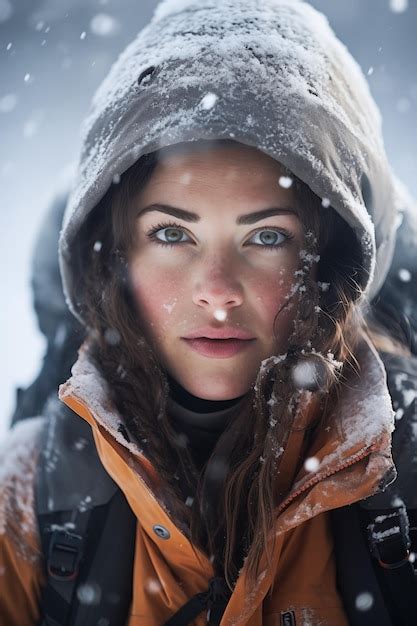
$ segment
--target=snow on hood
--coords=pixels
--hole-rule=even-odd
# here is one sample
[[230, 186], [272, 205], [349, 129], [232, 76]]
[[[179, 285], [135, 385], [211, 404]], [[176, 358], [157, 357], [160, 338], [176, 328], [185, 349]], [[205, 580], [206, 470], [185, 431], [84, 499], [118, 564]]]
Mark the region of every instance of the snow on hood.
[[167, 0], [158, 6], [152, 20], [119, 57], [95, 95], [83, 129], [83, 145], [74, 185], [67, 208], [60, 244], [60, 261], [67, 300], [73, 312], [81, 318], [82, 286], [75, 291], [75, 276], [83, 275], [76, 263], [79, 227], [111, 186], [114, 177], [123, 174], [141, 155], [175, 143], [208, 139], [232, 139], [257, 148], [284, 164], [320, 197], [328, 199], [333, 207], [355, 231], [361, 245], [364, 271], [359, 281], [370, 297], [376, 294], [386, 275], [392, 257], [395, 234], [395, 186], [383, 146], [380, 115], [361, 70], [342, 43], [336, 38], [325, 17], [301, 0]]

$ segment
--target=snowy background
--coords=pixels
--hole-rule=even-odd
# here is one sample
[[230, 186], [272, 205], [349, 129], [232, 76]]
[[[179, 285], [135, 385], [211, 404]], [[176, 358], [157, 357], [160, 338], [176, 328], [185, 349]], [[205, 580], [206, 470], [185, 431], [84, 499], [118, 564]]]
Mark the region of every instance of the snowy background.
[[[2, 296], [0, 325], [2, 357], [0, 364], [0, 438], [4, 435], [14, 405], [16, 385], [27, 386], [36, 375], [45, 347], [32, 310], [30, 274], [32, 248], [48, 202], [70, 174], [78, 153], [80, 124], [87, 111], [92, 94], [121, 50], [149, 20], [157, 3], [153, 0], [15, 0], [0, 0], [0, 257]], [[312, 0], [311, 4], [326, 14], [337, 34], [348, 47], [368, 77], [372, 92], [382, 112], [386, 147], [394, 170], [417, 196], [417, 12], [417, 0]]]

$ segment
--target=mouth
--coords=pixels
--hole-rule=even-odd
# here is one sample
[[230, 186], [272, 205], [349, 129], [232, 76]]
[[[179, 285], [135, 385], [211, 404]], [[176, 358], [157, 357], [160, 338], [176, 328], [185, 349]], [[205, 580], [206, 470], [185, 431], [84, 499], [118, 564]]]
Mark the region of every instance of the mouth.
[[183, 341], [185, 341], [190, 349], [204, 356], [211, 358], [229, 358], [248, 348], [257, 339], [251, 338], [252, 339], [225, 338], [217, 338], [198, 337], [194, 338], [183, 338]]

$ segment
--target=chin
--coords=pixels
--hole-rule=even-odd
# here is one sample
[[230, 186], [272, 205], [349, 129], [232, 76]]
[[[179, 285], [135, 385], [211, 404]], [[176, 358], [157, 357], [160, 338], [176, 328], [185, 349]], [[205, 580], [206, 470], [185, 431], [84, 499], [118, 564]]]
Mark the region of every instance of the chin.
[[220, 401], [230, 400], [244, 395], [249, 389], [250, 385], [242, 385], [242, 382], [237, 383], [237, 381], [226, 383], [228, 382], [224, 380], [211, 381], [210, 379], [206, 379], [204, 384], [196, 384], [196, 381], [185, 381], [181, 383], [188, 392], [195, 396], [205, 400]]

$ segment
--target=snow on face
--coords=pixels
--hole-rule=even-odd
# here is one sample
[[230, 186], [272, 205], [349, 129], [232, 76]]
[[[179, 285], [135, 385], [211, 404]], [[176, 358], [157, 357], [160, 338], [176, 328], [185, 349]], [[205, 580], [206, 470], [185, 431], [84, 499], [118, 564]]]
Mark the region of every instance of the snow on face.
[[[279, 186], [277, 182], [282, 169], [279, 163], [254, 148], [237, 144], [192, 144], [162, 149], [160, 159], [151, 178], [135, 200], [135, 210], [139, 214], [136, 224], [136, 245], [128, 260], [130, 276], [135, 297], [147, 334], [153, 343], [160, 359], [171, 375], [191, 393], [202, 398], [216, 400], [235, 398], [246, 393], [254, 381], [261, 362], [273, 354], [284, 352], [295, 314], [299, 295], [294, 296], [294, 303], [281, 312], [276, 322], [277, 340], [273, 335], [274, 318], [285, 301], [296, 279], [294, 273], [300, 265], [300, 254], [304, 241], [303, 225], [297, 213], [292, 189]], [[238, 352], [228, 356], [207, 356], [195, 350], [184, 338], [193, 332], [208, 327], [214, 329], [241, 330], [252, 340], [241, 344]], [[251, 218], [237, 218], [255, 213]]]
[[222, 309], [216, 309], [213, 314], [214, 318], [219, 321], [225, 321], [227, 318], [227, 311], [226, 311]]

